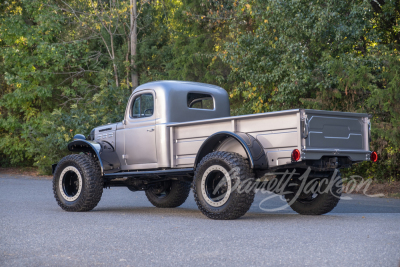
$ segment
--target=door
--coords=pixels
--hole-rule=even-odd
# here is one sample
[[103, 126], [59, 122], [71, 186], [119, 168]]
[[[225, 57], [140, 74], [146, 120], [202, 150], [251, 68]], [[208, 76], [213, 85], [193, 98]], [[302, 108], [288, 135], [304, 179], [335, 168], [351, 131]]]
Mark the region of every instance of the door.
[[[154, 92], [151, 90], [140, 91], [132, 100], [128, 112], [126, 115], [126, 126], [124, 130], [125, 146], [125, 152], [123, 158], [125, 165], [133, 165], [142, 164], [157, 163], [157, 158], [155, 136], [155, 113]], [[137, 168], [138, 166], [131, 166]]]

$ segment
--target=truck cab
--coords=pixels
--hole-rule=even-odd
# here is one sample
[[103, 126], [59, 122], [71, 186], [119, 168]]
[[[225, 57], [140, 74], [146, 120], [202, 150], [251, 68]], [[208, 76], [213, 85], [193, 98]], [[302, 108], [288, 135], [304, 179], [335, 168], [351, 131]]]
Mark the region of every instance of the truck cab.
[[230, 116], [229, 98], [225, 90], [217, 86], [192, 82], [163, 81], [161, 82], [152, 82], [142, 85], [135, 89], [128, 101], [123, 121], [118, 123], [110, 124], [97, 127], [93, 130], [88, 139], [103, 144], [116, 154], [112, 157], [110, 152], [102, 152], [104, 159], [103, 166], [105, 174], [125, 170], [136, 170], [166, 168], [171, 167], [170, 152], [170, 137], [169, 124], [199, 120], [205, 120]]

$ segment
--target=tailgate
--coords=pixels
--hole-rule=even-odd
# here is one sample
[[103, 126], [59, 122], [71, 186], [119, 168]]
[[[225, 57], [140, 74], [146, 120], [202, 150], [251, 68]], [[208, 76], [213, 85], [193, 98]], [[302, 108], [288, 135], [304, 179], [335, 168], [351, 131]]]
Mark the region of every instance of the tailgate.
[[[369, 115], [364, 113], [356, 113], [312, 110], [304, 110], [303, 116], [303, 120], [305, 124], [304, 131], [305, 131], [303, 145], [303, 151], [308, 152], [316, 152], [320, 151], [324, 155], [338, 155], [349, 156], [353, 158], [353, 160], [361, 160], [359, 156], [351, 155], [349, 154], [355, 154], [362, 153], [362, 157], [365, 161], [365, 152], [369, 152]], [[311, 154], [306, 158], [310, 159]]]

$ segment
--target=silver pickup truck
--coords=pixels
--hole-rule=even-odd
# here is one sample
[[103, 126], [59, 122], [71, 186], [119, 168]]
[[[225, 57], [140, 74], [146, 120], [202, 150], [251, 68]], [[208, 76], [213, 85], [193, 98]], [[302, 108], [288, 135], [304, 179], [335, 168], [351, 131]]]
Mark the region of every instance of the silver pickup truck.
[[290, 172], [290, 183], [286, 183], [285, 195], [292, 208], [300, 214], [323, 214], [332, 210], [339, 201], [341, 190], [341, 178], [328, 189], [317, 193], [304, 192], [299, 189], [303, 181], [316, 181], [320, 185], [323, 178], [333, 179], [338, 169], [363, 161], [377, 161], [377, 153], [369, 151], [370, 127], [370, 116], [366, 114], [298, 109], [231, 117], [228, 94], [223, 88], [202, 83], [171, 81], [158, 81], [141, 85], [133, 92], [128, 102], [123, 121], [97, 127], [86, 137], [78, 133], [68, 145], [69, 151], [77, 153], [66, 156], [53, 167], [53, 193], [61, 208], [67, 211], [89, 211], [99, 203], [104, 187], [126, 186], [132, 191], [144, 190], [150, 202], [156, 207], [169, 208], [180, 206], [187, 199], [192, 184], [195, 200], [202, 213], [211, 219], [234, 219], [244, 215], [252, 204], [258, 181], [265, 187], [270, 181], [265, 176], [272, 173], [275, 180], [284, 179]]

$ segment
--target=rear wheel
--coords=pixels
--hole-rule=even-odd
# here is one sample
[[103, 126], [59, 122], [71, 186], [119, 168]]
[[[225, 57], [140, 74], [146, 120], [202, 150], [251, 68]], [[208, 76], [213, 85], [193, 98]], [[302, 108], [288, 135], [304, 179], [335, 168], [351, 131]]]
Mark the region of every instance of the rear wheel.
[[75, 154], [73, 155], [69, 155], [63, 158], [57, 165], [53, 179], [53, 192], [58, 204], [63, 210], [70, 211], [88, 211], [93, 209], [97, 205], [101, 198], [103, 190], [103, 182], [99, 165], [94, 158], [84, 154]]
[[149, 187], [145, 192], [148, 199], [155, 207], [164, 208], [174, 208], [179, 206], [183, 204], [186, 200], [189, 194], [190, 190], [190, 183], [182, 181], [176, 180], [169, 180], [167, 181], [159, 182]]
[[196, 168], [194, 180], [194, 186], [193, 190], [197, 206], [203, 214], [212, 219], [235, 219], [244, 215], [249, 209], [254, 199], [254, 181], [253, 174], [249, 167], [247, 160], [237, 153], [218, 151], [209, 154], [204, 157]]
[[342, 191], [342, 179], [338, 171], [335, 177], [323, 178], [317, 178], [307, 179], [302, 187], [300, 182], [295, 186], [290, 189], [293, 193], [286, 195], [286, 199], [291, 208], [298, 213], [304, 215], [319, 215], [327, 213], [333, 210], [339, 202]]

